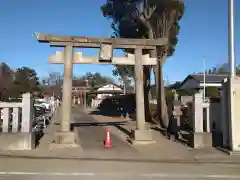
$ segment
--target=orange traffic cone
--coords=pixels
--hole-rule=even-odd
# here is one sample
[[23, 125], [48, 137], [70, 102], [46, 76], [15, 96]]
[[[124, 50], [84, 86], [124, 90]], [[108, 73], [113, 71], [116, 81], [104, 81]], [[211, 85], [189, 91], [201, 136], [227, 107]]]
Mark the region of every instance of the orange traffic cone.
[[111, 142], [110, 136], [110, 132], [109, 128], [107, 128], [106, 137], [104, 147], [107, 148], [111, 148], [112, 147]]

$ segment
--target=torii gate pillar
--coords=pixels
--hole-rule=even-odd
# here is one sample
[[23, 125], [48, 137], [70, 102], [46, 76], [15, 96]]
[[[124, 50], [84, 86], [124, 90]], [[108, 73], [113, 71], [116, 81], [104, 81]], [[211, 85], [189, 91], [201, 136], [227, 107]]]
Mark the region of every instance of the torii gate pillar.
[[142, 49], [140, 48], [136, 48], [135, 51], [135, 78], [136, 98], [136, 128], [133, 132], [133, 135], [132, 144], [136, 145], [139, 144], [147, 144], [154, 143], [156, 142], [152, 140], [152, 135], [150, 131], [145, 127], [145, 113], [144, 100], [143, 77], [143, 73], [142, 54]]
[[74, 133], [70, 131], [70, 126], [72, 115], [71, 117], [72, 111], [72, 80], [73, 60], [73, 46], [71, 45], [66, 45], [64, 48], [64, 75], [63, 86], [62, 99], [61, 120], [61, 125], [60, 132], [56, 132], [56, 136], [55, 139], [56, 143], [51, 143], [51, 148], [56, 147], [62, 147], [60, 148], [69, 147], [76, 147], [78, 146], [75, 141], [75, 135]]
[[63, 96], [62, 102], [61, 121], [61, 132], [68, 132], [70, 131], [70, 127], [72, 104], [72, 76], [73, 62], [72, 64], [73, 58], [73, 47], [70, 45], [69, 45], [65, 47], [64, 52], [64, 73], [63, 88], [63, 92], [62, 98]]

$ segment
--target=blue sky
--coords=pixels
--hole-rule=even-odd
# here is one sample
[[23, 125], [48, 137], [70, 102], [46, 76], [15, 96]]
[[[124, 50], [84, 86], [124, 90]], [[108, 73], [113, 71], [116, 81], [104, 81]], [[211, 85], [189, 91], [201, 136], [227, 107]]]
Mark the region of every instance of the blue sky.
[[[54, 65], [48, 64], [48, 55], [53, 53], [59, 49], [51, 48], [46, 44], [39, 44], [33, 35], [34, 32], [87, 36], [109, 37], [112, 31], [110, 27], [110, 22], [101, 15], [100, 6], [105, 0], [40, 0], [0, 0], [0, 61], [5, 62], [13, 68], [17, 68], [23, 66], [28, 66], [35, 69], [41, 77], [46, 76], [51, 72], [63, 72], [63, 65]], [[168, 58], [164, 68], [164, 77], [172, 81], [181, 80], [186, 77], [189, 73], [203, 71], [203, 58], [207, 57], [207, 67], [212, 67], [227, 62], [227, 19], [227, 5], [228, 0], [185, 0], [186, 11], [184, 16], [180, 23], [181, 29], [179, 36], [179, 41], [174, 56]], [[112, 65], [74, 65], [74, 75], [82, 75], [88, 72], [99, 72], [108, 76], [112, 75]], [[237, 63], [240, 59], [240, 33], [240, 11], [236, 12], [236, 31], [236, 55]], [[81, 49], [85, 55], [93, 55], [97, 53], [95, 50]], [[240, 6], [240, 0], [236, 0], [235, 8]]]

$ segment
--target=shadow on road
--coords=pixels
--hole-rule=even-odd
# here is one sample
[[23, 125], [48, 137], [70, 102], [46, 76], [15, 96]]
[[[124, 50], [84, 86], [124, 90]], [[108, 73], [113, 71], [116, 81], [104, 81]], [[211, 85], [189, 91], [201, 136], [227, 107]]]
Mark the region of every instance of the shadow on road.
[[[180, 137], [177, 141], [182, 144], [189, 146], [191, 145], [192, 134], [188, 132], [183, 132], [185, 133], [181, 133], [181, 139]], [[155, 131], [160, 132], [164, 137], [168, 139], [167, 134], [167, 133], [166, 129], [158, 127], [152, 127], [151, 129]]]
[[167, 135], [166, 130], [167, 129], [156, 127], [152, 127], [151, 129], [161, 133], [164, 137], [165, 136]]
[[[128, 122], [126, 121], [121, 121], [117, 122], [97, 122], [81, 123], [71, 123], [70, 125], [70, 129], [72, 130], [76, 127], [85, 127], [92, 126], [90, 127], [103, 126], [111, 126], [120, 127], [120, 125], [124, 125]], [[60, 123], [55, 123], [55, 125], [60, 125]]]
[[116, 127], [116, 128], [125, 134], [130, 137], [132, 136], [132, 131], [127, 129], [123, 127], [119, 124], [114, 126]]
[[83, 123], [71, 123], [71, 126], [77, 127], [86, 126], [109, 126], [122, 125], [126, 124], [127, 121], [120, 121], [118, 122], [97, 122]]

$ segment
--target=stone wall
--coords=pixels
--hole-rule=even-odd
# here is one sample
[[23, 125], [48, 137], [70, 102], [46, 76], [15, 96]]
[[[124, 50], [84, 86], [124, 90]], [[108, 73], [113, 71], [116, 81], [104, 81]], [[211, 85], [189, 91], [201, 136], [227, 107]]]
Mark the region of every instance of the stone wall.
[[32, 130], [33, 114], [33, 101], [32, 97], [30, 93], [25, 93], [27, 94], [23, 94], [22, 102], [16, 103], [8, 103], [4, 102], [0, 103], [0, 109], [2, 109], [2, 122], [0, 126], [1, 131], [0, 132], [0, 150], [29, 150], [35, 148], [35, 134]]

